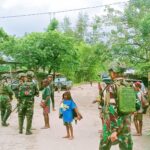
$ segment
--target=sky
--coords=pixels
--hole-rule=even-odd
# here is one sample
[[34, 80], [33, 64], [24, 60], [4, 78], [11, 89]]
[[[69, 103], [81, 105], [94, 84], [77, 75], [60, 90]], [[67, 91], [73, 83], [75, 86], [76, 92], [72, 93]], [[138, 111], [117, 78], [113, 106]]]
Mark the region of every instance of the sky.
[[[100, 5], [110, 4], [118, 2], [125, 2], [129, 0], [0, 0], [0, 17], [6, 16], [16, 15], [25, 14], [39, 13], [46, 12], [52, 12], [56, 11], [81, 8], [86, 7], [90, 7]], [[39, 32], [44, 31], [50, 22], [50, 15], [43, 15], [39, 16], [35, 16], [25, 17], [16, 18], [2, 19], [0, 18], [0, 27], [4, 28], [4, 29], [7, 33], [12, 35], [21, 36], [25, 33], [35, 32]], [[55, 14], [55, 18], [61, 21], [65, 16], [70, 17], [73, 21], [78, 15], [79, 11], [77, 12], [72, 12], [57, 14]], [[96, 8], [98, 9], [93, 9], [85, 11], [81, 11], [84, 13], [85, 12], [90, 16], [98, 15], [102, 15], [104, 12], [103, 13], [103, 8]], [[113, 6], [118, 8], [121, 6]]]

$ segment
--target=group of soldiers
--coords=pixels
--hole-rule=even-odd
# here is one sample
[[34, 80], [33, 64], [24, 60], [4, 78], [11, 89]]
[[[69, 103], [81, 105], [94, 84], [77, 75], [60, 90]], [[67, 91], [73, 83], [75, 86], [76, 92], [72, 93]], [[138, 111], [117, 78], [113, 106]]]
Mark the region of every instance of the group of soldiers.
[[34, 74], [32, 71], [28, 71], [25, 75], [25, 73], [21, 73], [17, 75], [18, 80], [17, 84], [15, 87], [11, 87], [10, 80], [10, 76], [11, 75], [7, 74], [2, 75], [2, 77], [0, 85], [0, 102], [1, 116], [2, 126], [8, 126], [7, 120], [11, 114], [12, 113], [12, 109], [11, 102], [13, 99], [13, 93], [15, 93], [15, 96], [17, 100], [17, 107], [16, 107], [18, 114], [19, 129], [19, 133], [22, 134], [23, 132], [23, 126], [25, 117], [27, 118], [26, 133], [26, 135], [28, 135], [32, 134], [31, 130], [32, 124], [33, 115], [34, 107], [34, 96], [39, 96], [39, 91], [37, 85], [33, 80]]
[[[23, 126], [25, 117], [27, 118], [26, 133], [26, 135], [28, 135], [32, 134], [31, 130], [33, 117], [34, 109], [34, 98], [35, 96], [39, 96], [39, 91], [37, 83], [33, 80], [34, 74], [32, 71], [28, 71], [27, 73], [19, 73], [17, 76], [17, 84], [14, 86], [12, 86], [10, 82], [11, 80], [10, 75], [8, 74], [4, 74], [1, 76], [0, 85], [0, 100], [1, 118], [2, 126], [8, 127], [6, 126], [10, 125], [7, 123], [7, 120], [11, 114], [16, 108], [17, 109], [18, 115], [19, 129], [19, 133], [22, 134], [23, 132]], [[50, 75], [48, 77], [49, 83], [50, 81], [51, 97], [53, 108], [55, 111], [54, 96], [53, 77], [54, 76]], [[17, 100], [17, 105], [16, 107], [13, 111], [12, 109], [11, 101], [13, 100], [13, 93], [14, 93]]]

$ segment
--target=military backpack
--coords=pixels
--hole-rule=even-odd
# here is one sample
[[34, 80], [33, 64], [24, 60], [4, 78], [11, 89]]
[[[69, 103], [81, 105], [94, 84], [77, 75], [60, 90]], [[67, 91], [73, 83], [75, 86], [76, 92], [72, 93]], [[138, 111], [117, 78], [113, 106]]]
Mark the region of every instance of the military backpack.
[[128, 114], [132, 113], [136, 111], [136, 94], [133, 88], [129, 86], [119, 85], [121, 86], [117, 86], [117, 98], [118, 108], [118, 112], [124, 114]]

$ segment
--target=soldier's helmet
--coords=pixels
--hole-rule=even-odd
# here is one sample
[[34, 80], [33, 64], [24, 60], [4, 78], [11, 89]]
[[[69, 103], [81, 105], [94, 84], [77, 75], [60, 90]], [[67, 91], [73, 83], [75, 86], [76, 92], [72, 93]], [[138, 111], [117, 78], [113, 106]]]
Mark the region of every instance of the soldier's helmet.
[[50, 74], [49, 73], [48, 78], [53, 78], [53, 76], [54, 75]]
[[26, 74], [24, 73], [19, 73], [18, 75], [18, 79], [23, 78], [21, 77], [26, 77]]
[[3, 74], [2, 77], [2, 79], [10, 79], [11, 77], [11, 75], [7, 74]]
[[120, 63], [121, 62], [114, 62], [116, 63], [112, 63], [111, 67], [109, 68], [109, 72], [114, 71], [112, 72], [119, 73], [123, 73], [127, 70], [126, 69], [125, 65]]
[[29, 71], [25, 74], [27, 74], [27, 77], [32, 78], [34, 77], [34, 72], [33, 71]]

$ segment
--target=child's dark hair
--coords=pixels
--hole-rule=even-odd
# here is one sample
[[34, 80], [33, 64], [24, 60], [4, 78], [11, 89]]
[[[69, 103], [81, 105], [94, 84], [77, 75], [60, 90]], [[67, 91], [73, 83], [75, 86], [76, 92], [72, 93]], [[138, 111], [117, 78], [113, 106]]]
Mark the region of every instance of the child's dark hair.
[[48, 79], [44, 79], [43, 81], [42, 79], [42, 85], [45, 83], [47, 87], [49, 84], [49, 80]]
[[65, 91], [67, 92], [63, 93], [62, 97], [64, 100], [65, 94], [67, 98], [66, 99], [68, 100], [72, 100], [71, 94], [70, 91]]

